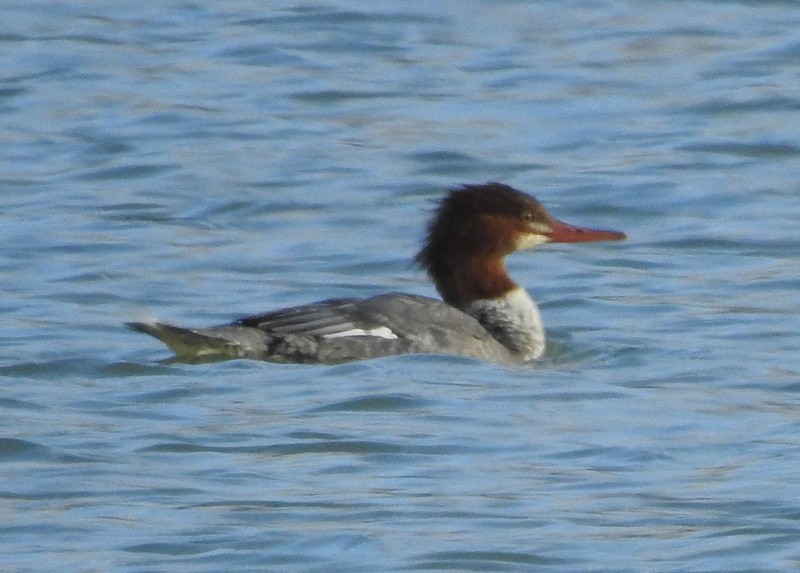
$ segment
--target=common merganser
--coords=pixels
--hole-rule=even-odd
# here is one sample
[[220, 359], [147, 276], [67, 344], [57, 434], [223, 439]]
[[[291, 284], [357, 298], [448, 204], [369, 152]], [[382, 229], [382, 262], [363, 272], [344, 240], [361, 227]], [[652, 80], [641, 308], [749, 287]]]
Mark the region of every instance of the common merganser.
[[163, 323], [128, 322], [129, 327], [161, 339], [179, 358], [190, 361], [235, 358], [248, 358], [275, 362], [332, 364], [391, 355], [412, 354], [455, 355], [506, 364], [518, 364], [539, 358], [545, 350], [545, 333], [536, 302], [509, 277], [504, 258], [514, 252], [550, 242], [567, 243], [626, 239], [625, 233], [576, 227], [554, 219], [536, 199], [505, 184], [491, 183], [452, 189], [438, 205], [428, 227], [427, 237], [415, 260], [426, 271], [443, 300], [401, 293], [384, 294], [364, 299], [338, 298], [246, 317], [229, 324], [204, 328], [182, 328]]

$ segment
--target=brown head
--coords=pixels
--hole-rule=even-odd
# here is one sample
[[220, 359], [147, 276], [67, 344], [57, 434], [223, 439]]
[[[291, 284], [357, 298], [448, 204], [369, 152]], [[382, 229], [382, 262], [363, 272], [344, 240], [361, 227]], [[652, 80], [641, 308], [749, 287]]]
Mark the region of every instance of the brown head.
[[581, 228], [565, 224], [552, 217], [536, 199], [509, 186], [498, 183], [488, 183], [481, 185], [467, 185], [451, 191], [440, 203], [429, 224], [427, 236], [423, 248], [414, 258], [428, 273], [445, 301], [459, 307], [473, 300], [499, 297], [517, 287], [506, 271], [504, 257], [510, 253], [550, 242], [581, 242], [625, 239], [624, 233]]

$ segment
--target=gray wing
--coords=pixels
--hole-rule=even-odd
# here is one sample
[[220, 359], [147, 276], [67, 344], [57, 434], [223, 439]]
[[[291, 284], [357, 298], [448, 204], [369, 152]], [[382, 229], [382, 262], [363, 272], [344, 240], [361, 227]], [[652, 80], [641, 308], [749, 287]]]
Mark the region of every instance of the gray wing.
[[327, 300], [311, 304], [277, 310], [262, 314], [250, 316], [237, 320], [234, 324], [238, 326], [245, 326], [259, 329], [268, 333], [281, 334], [297, 334], [309, 336], [334, 337], [346, 333], [361, 331], [365, 334], [372, 330], [382, 327], [378, 317], [371, 314], [358, 299], [342, 298]]
[[427, 338], [439, 331], [457, 330], [461, 333], [482, 338], [489, 337], [488, 332], [471, 317], [441, 301], [423, 296], [395, 293], [391, 293], [364, 299], [343, 298], [327, 300], [311, 304], [277, 310], [240, 319], [233, 325], [256, 328], [270, 334], [287, 335], [291, 334], [329, 338], [357, 336], [370, 336], [380, 338]]

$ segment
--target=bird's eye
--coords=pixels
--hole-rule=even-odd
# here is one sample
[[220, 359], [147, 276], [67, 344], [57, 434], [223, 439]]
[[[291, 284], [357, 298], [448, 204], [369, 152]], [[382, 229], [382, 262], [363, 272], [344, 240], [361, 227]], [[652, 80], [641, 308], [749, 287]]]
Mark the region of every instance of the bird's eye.
[[529, 223], [533, 222], [534, 218], [532, 213], [528, 211], [522, 213], [522, 220], [527, 223]]

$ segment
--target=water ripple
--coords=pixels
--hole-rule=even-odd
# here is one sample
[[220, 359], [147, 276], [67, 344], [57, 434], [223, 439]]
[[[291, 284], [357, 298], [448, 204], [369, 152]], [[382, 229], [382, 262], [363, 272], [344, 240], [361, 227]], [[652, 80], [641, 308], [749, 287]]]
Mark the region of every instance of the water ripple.
[[[369, 4], [343, 0], [328, 4], [216, 3], [199, 0], [186, 3], [7, 3], [1, 37], [0, 117], [3, 121], [0, 286], [4, 334], [0, 360], [2, 555], [18, 571], [239, 571], [534, 570], [583, 571], [790, 571], [798, 567], [798, 334], [800, 103], [797, 87], [800, 15], [791, 2], [502, 2]], [[396, 291], [435, 295], [423, 272], [411, 265], [432, 203], [449, 187], [494, 179], [534, 192], [561, 220], [628, 232], [628, 242], [549, 246], [508, 258], [514, 278], [536, 296], [549, 332], [549, 348], [542, 361], [513, 369], [453, 357], [406, 356], [335, 366], [304, 367], [243, 360], [193, 365], [170, 362], [163, 347], [124, 328], [123, 322], [157, 317], [189, 325], [218, 324], [246, 314], [333, 297]]]

